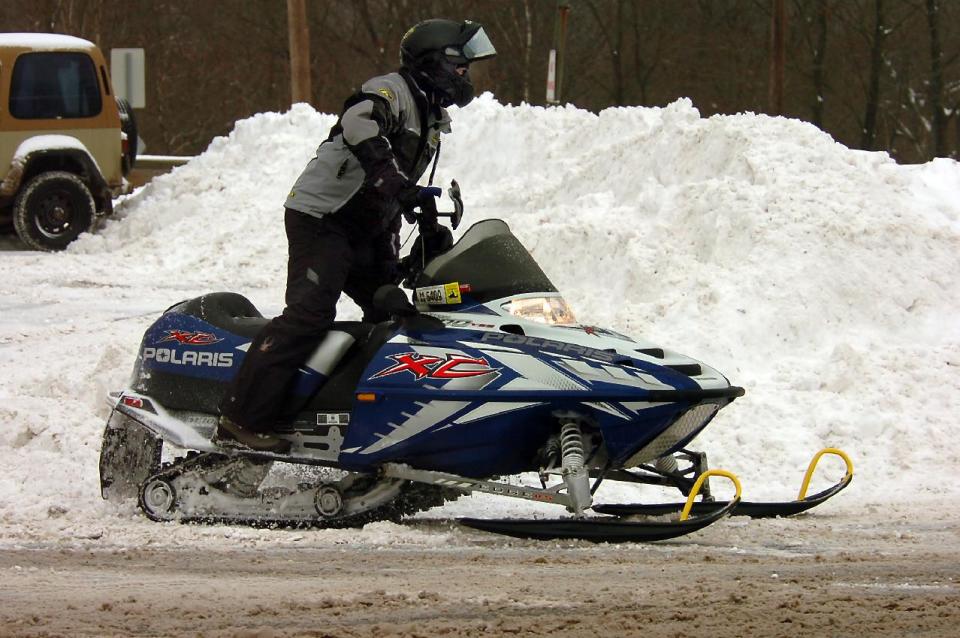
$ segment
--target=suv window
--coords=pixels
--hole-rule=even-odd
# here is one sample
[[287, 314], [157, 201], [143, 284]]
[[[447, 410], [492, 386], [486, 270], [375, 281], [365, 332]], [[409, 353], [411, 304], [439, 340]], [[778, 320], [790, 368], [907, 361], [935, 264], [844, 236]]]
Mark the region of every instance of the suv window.
[[90, 57], [82, 53], [41, 52], [24, 54], [18, 57], [13, 71], [10, 95], [10, 114], [19, 119], [85, 118], [98, 115], [103, 109], [95, 66]]

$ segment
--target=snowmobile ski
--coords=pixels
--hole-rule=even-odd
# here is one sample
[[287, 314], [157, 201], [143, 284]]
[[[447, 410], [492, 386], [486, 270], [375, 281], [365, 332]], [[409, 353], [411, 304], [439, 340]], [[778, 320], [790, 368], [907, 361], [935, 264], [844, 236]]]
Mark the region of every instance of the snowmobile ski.
[[[742, 501], [732, 510], [731, 515], [758, 518], [788, 517], [804, 512], [823, 503], [837, 494], [849, 485], [853, 477], [853, 464], [848, 455], [841, 450], [834, 448], [825, 448], [816, 454], [809, 465], [797, 500], [780, 502], [756, 502]], [[846, 474], [839, 482], [829, 488], [810, 496], [806, 496], [810, 480], [820, 458], [827, 453], [841, 457], [846, 465]], [[594, 504], [593, 509], [599, 513], [618, 516], [640, 515], [653, 516], [665, 515], [677, 512], [684, 508], [685, 503], [663, 503], [659, 504]], [[726, 508], [728, 504], [721, 502], [697, 502], [692, 505], [691, 512], [697, 515], [705, 515]]]
[[559, 519], [493, 519], [459, 518], [457, 522], [470, 528], [518, 538], [541, 540], [582, 540], [599, 543], [644, 542], [667, 540], [695, 532], [724, 518], [736, 508], [739, 500], [735, 499], [705, 515], [681, 521], [661, 522], [640, 522], [621, 517], [594, 517]]
[[[741, 486], [738, 478], [730, 472], [716, 469], [702, 473], [696, 480], [685, 505], [680, 503], [682, 511], [677, 521], [640, 521], [630, 519], [636, 512], [625, 516], [607, 517], [581, 517], [565, 519], [485, 519], [467, 518], [457, 519], [460, 524], [476, 529], [515, 537], [542, 540], [562, 540], [573, 539], [599, 543], [644, 542], [667, 540], [695, 532], [728, 516], [740, 503]], [[736, 493], [733, 499], [724, 503], [717, 503], [717, 507], [701, 516], [689, 518], [691, 507], [705, 482], [710, 476], [724, 476], [734, 484]]]

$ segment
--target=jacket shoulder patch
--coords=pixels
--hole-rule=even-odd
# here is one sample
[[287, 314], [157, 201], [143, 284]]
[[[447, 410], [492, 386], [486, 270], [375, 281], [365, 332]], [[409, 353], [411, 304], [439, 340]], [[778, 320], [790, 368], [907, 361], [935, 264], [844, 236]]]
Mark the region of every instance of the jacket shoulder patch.
[[378, 93], [390, 101], [395, 101], [395, 95], [389, 88], [384, 87], [377, 89]]

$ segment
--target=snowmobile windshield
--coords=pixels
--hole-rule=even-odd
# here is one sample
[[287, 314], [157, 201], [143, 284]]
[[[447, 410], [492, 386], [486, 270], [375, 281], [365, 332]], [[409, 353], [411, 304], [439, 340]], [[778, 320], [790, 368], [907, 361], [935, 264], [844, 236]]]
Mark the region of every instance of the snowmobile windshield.
[[446, 284], [455, 282], [470, 285], [470, 296], [480, 303], [532, 293], [557, 293], [556, 289], [533, 258], [502, 220], [492, 219], [479, 222], [470, 227], [454, 246], [428, 263], [417, 282], [417, 288]]

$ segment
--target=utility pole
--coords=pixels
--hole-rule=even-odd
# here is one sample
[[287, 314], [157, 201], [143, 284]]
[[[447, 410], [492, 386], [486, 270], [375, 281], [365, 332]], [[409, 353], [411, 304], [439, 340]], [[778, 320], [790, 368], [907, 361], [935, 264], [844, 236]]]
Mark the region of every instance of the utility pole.
[[309, 29], [307, 19], [306, 0], [287, 0], [289, 45], [291, 72], [291, 103], [311, 102], [310, 46]]
[[784, 76], [785, 72], [786, 42], [786, 13], [784, 0], [773, 0], [773, 8], [770, 35], [770, 66], [769, 89], [769, 110], [771, 115], [783, 115]]

